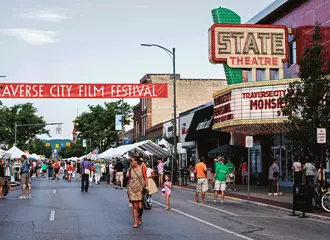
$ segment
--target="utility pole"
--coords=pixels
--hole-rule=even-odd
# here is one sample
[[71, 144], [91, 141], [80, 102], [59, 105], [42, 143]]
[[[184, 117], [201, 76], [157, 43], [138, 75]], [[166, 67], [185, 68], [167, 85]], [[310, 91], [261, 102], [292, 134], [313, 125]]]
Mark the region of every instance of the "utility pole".
[[64, 123], [52, 123], [36, 124], [17, 124], [15, 121], [14, 137], [14, 146], [18, 145], [17, 144], [17, 128], [19, 127], [34, 126], [40, 126], [55, 125], [61, 125]]
[[[157, 47], [162, 49], [168, 53], [171, 57], [172, 58], [173, 70], [173, 116], [174, 120], [173, 127], [174, 132], [173, 135], [173, 139], [174, 151], [172, 161], [172, 165], [171, 176], [173, 182], [174, 174], [174, 162], [176, 167], [177, 165], [177, 120], [176, 107], [177, 109], [176, 102], [176, 49], [172, 47], [172, 51], [162, 46], [155, 44], [141, 44], [141, 46], [146, 47]], [[179, 183], [181, 183], [181, 162], [179, 158], [179, 177], [180, 179]]]

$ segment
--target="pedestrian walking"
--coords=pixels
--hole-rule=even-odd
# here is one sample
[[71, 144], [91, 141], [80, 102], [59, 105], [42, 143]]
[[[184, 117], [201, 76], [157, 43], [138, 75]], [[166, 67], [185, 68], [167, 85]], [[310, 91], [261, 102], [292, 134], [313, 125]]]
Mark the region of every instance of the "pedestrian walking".
[[43, 176], [45, 177], [43, 178], [46, 178], [47, 170], [47, 166], [46, 161], [43, 161], [41, 168]]
[[134, 156], [130, 158], [130, 160], [129, 181], [128, 182], [128, 194], [129, 200], [132, 204], [133, 222], [134, 220], [133, 228], [137, 228], [137, 227], [142, 225], [142, 219], [143, 209], [142, 200], [143, 196], [143, 192], [148, 190], [148, 184], [146, 171], [145, 167], [141, 165], [141, 162], [139, 157], [138, 156]]
[[167, 175], [165, 176], [164, 191], [164, 195], [166, 203], [166, 207], [165, 210], [169, 210], [170, 208], [170, 199], [172, 191], [172, 186], [171, 179], [169, 175]]
[[86, 191], [84, 192], [88, 192], [89, 186], [89, 179], [91, 163], [85, 158], [81, 163], [81, 168], [80, 166], [81, 172], [80, 171], [81, 177], [81, 192]]
[[92, 184], [95, 171], [94, 163], [91, 162], [91, 159], [88, 160], [91, 164], [90, 168], [89, 171], [90, 169], [89, 182], [90, 187]]
[[67, 177], [68, 182], [71, 182], [73, 171], [74, 173], [74, 169], [71, 162], [68, 162], [67, 167], [66, 165]]
[[242, 185], [244, 185], [248, 183], [248, 165], [246, 161], [245, 161], [243, 157], [241, 160], [240, 166], [238, 171], [241, 172], [242, 181]]
[[57, 180], [59, 180], [59, 175], [60, 165], [58, 160], [56, 160], [53, 166], [54, 170], [55, 178]]
[[295, 184], [301, 184], [302, 182], [303, 171], [301, 161], [300, 159], [296, 159], [294, 163], [293, 164], [292, 168], [294, 177], [294, 180]]
[[310, 159], [311, 158], [308, 158], [303, 168], [303, 169], [305, 173], [306, 184], [310, 186], [312, 185], [314, 181], [316, 168], [315, 167], [312, 163]]
[[101, 167], [99, 162], [97, 161], [96, 160], [94, 165], [95, 171], [95, 184], [100, 184], [101, 172]]
[[[22, 199], [26, 199], [25, 198], [31, 199], [31, 194], [32, 190], [31, 183], [32, 185], [31, 172], [31, 165], [28, 161], [26, 156], [22, 154], [21, 158], [22, 162], [21, 167], [21, 175], [22, 193], [20, 197], [18, 198]], [[28, 196], [26, 196], [26, 185], [28, 188]]]
[[48, 179], [51, 179], [53, 176], [53, 165], [52, 161], [49, 161], [48, 164]]
[[154, 171], [152, 168], [151, 169], [148, 163], [146, 164], [147, 168], [147, 172], [148, 184], [148, 188], [150, 197], [152, 197], [152, 195], [158, 192], [158, 189], [155, 182], [154, 183], [153, 177], [155, 176]]
[[109, 173], [110, 177], [109, 182], [111, 184], [113, 184], [114, 179], [115, 175], [115, 169], [114, 165], [115, 167], [113, 160], [111, 160], [109, 166]]
[[123, 188], [124, 172], [124, 166], [118, 158], [115, 166], [116, 178], [116, 183], [117, 185], [116, 187], [117, 189], [119, 185], [122, 190]]
[[5, 185], [5, 164], [3, 159], [0, 159], [0, 199], [5, 199], [5, 197], [3, 196]]
[[229, 186], [229, 191], [236, 191], [235, 185], [236, 177], [235, 179], [236, 167], [234, 163], [233, 164], [230, 158], [228, 158], [227, 163], [225, 165], [228, 169], [229, 170], [229, 174], [226, 181], [228, 186]]
[[224, 158], [222, 157], [220, 157], [219, 162], [216, 163], [215, 175], [213, 180], [214, 184], [214, 203], [217, 203], [218, 193], [221, 192], [221, 204], [223, 204], [224, 203], [226, 186], [226, 180], [229, 174], [229, 170], [224, 164]]
[[197, 179], [196, 194], [195, 193], [196, 197], [195, 202], [198, 203], [199, 201], [199, 193], [201, 193], [202, 197], [202, 202], [205, 203], [205, 197], [206, 193], [208, 190], [207, 170], [207, 167], [205, 163], [206, 159], [203, 157], [199, 160], [201, 161], [197, 164], [196, 165], [194, 171], [196, 174]]
[[158, 182], [160, 187], [163, 186], [164, 173], [165, 165], [161, 159], [159, 160], [158, 161], [157, 169], [158, 177]]
[[277, 188], [278, 188], [277, 183], [278, 185], [279, 171], [278, 161], [277, 159], [273, 159], [273, 161], [269, 169], [269, 195], [272, 195], [272, 186], [273, 188], [275, 197], [276, 196], [278, 195]]

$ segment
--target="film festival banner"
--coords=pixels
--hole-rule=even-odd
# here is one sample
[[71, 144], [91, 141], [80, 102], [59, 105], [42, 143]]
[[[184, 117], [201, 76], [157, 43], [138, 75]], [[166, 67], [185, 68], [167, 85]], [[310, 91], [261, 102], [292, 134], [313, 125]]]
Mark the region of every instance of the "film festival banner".
[[61, 83], [53, 84], [31, 83], [0, 83], [0, 98], [50, 98], [66, 99], [85, 98], [124, 98], [168, 98], [168, 84], [75, 84]]

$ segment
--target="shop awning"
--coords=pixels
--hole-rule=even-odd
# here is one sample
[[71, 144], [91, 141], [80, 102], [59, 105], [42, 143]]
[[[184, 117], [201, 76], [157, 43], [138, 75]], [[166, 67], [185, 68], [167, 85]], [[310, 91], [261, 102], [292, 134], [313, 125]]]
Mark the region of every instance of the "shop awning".
[[242, 151], [246, 151], [246, 149], [240, 146], [234, 145], [222, 145], [224, 146], [220, 146], [212, 150], [208, 153], [209, 156], [221, 154], [228, 153], [233, 153]]
[[170, 153], [151, 141], [149, 140], [148, 140], [136, 143], [127, 145], [123, 145], [109, 151], [103, 153], [99, 155], [99, 157], [106, 158], [110, 158], [114, 156], [123, 155], [133, 150], [143, 151], [147, 151], [157, 157], [161, 158], [165, 158], [170, 156]]
[[196, 141], [199, 139], [216, 137], [219, 136], [219, 132], [212, 129], [213, 123], [213, 105], [209, 106], [201, 109], [195, 112], [192, 121], [185, 139], [186, 142], [192, 141]]

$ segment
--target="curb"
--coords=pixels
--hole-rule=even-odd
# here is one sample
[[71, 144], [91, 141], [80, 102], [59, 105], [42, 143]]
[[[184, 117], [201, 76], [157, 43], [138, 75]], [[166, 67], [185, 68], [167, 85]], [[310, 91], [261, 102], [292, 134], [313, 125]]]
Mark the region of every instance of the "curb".
[[[262, 203], [254, 201], [250, 201], [240, 198], [226, 196], [226, 199], [229, 199], [235, 201], [253, 204], [256, 205], [265, 207], [269, 207], [275, 209], [287, 212], [292, 212], [292, 209], [281, 207], [276, 206], [274, 205]], [[307, 216], [314, 219], [330, 221], [330, 217], [320, 215], [311, 213], [306, 213], [306, 217]], [[195, 192], [195, 190], [188, 188], [178, 186], [174, 185], [173, 187], [177, 189], [179, 189], [191, 192]], [[209, 192], [207, 192], [206, 195], [211, 196], [213, 196], [213, 194]], [[300, 211], [296, 211], [296, 214], [302, 214], [302, 212]]]

